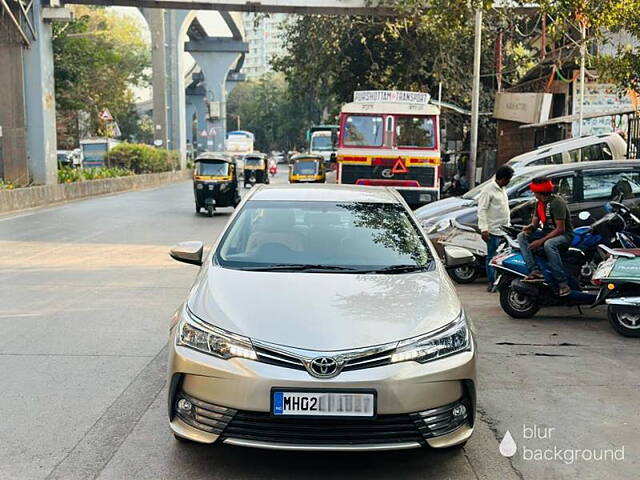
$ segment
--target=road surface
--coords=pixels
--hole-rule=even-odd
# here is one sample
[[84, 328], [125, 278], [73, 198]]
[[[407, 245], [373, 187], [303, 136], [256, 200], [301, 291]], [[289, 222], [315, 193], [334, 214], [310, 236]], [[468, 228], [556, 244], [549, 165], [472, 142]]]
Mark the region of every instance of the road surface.
[[[498, 309], [496, 296], [484, 293], [480, 284], [459, 289], [474, 321], [480, 352], [479, 402], [482, 415], [477, 430], [463, 451], [410, 451], [380, 454], [315, 454], [260, 451], [231, 447], [188, 445], [176, 443], [167, 424], [165, 372], [168, 319], [185, 296], [198, 269], [171, 261], [166, 253], [171, 245], [183, 240], [201, 240], [212, 243], [230, 216], [227, 211], [212, 218], [194, 214], [190, 183], [183, 183], [161, 188], [108, 196], [0, 217], [0, 369], [2, 376], [0, 395], [0, 479], [112, 479], [361, 478], [472, 479], [629, 477], [639, 470], [637, 426], [640, 422], [638, 400], [638, 342], [615, 336], [600, 311], [576, 320], [574, 310], [560, 310], [531, 321], [511, 321]], [[532, 461], [521, 458], [522, 447], [510, 461], [499, 453], [498, 443], [508, 428], [518, 444], [586, 448], [625, 447], [625, 460], [605, 462]], [[522, 440], [523, 425], [554, 427], [550, 440]], [[284, 173], [276, 181], [285, 182]]]

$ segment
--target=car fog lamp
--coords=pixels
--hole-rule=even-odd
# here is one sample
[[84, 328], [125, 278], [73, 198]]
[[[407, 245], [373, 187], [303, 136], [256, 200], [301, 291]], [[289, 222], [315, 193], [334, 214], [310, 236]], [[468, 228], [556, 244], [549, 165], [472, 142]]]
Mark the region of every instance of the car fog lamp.
[[453, 416], [456, 417], [463, 417], [466, 415], [467, 411], [466, 407], [462, 404], [456, 406], [452, 411]]
[[613, 290], [615, 289], [615, 285], [611, 283], [610, 282], [607, 286], [607, 287], [609, 290]]
[[187, 400], [183, 398], [178, 401], [178, 407], [181, 411], [185, 413], [189, 413], [190, 412], [192, 408], [192, 403]]

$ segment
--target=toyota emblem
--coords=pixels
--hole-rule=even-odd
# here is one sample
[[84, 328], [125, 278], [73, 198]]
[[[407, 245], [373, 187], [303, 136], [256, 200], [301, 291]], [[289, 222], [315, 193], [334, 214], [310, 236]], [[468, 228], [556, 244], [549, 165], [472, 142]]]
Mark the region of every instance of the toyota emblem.
[[310, 362], [309, 367], [309, 372], [313, 375], [317, 377], [323, 377], [323, 378], [335, 376], [339, 373], [339, 365], [337, 361], [333, 358], [329, 357], [317, 357]]

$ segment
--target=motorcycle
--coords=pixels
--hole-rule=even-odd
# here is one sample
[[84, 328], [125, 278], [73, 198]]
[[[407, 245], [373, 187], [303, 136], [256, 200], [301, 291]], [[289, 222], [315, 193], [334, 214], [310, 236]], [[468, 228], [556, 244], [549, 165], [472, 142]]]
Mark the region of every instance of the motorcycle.
[[[472, 283], [480, 276], [486, 274], [485, 269], [487, 250], [487, 244], [482, 238], [479, 230], [475, 227], [463, 224], [454, 219], [450, 221], [451, 226], [446, 233], [433, 244], [440, 255], [451, 278], [458, 284], [465, 284]], [[471, 254], [474, 261], [461, 265], [457, 259], [460, 248], [467, 251], [467, 259]], [[499, 252], [503, 248], [502, 245], [498, 249]]]
[[[515, 238], [519, 232], [513, 228], [505, 228], [510, 248], [494, 257], [490, 263], [497, 270], [498, 276], [496, 281], [500, 295], [500, 304], [504, 311], [513, 318], [532, 318], [541, 307], [593, 305], [597, 297], [597, 290], [590, 281], [601, 259], [598, 252], [598, 245], [603, 244], [614, 247], [633, 248], [640, 246], [640, 238], [636, 233], [640, 228], [640, 220], [623, 205], [612, 201], [610, 207], [612, 211], [590, 226], [577, 228], [571, 245], [563, 256], [563, 265], [571, 291], [569, 295], [561, 297], [557, 295], [547, 259], [538, 251], [534, 253], [538, 265], [545, 278], [543, 283], [529, 283], [522, 280], [530, 274]], [[588, 212], [581, 212], [580, 217], [583, 221], [588, 219]]]
[[593, 306], [607, 304], [607, 312], [609, 322], [615, 331], [625, 337], [640, 337], [640, 249], [613, 250], [602, 244], [600, 248], [606, 258], [600, 265], [593, 276], [592, 283], [600, 289]]

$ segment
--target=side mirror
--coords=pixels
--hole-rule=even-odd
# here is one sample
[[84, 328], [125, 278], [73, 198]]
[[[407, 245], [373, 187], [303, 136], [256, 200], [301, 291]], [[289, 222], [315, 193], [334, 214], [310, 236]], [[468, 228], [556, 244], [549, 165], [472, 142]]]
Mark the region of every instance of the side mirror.
[[578, 214], [578, 218], [582, 221], [586, 221], [590, 219], [591, 215], [591, 213], [587, 211], [583, 211]]
[[202, 265], [203, 249], [203, 243], [199, 241], [189, 241], [180, 243], [171, 248], [169, 254], [174, 260], [185, 263], [200, 266]]

